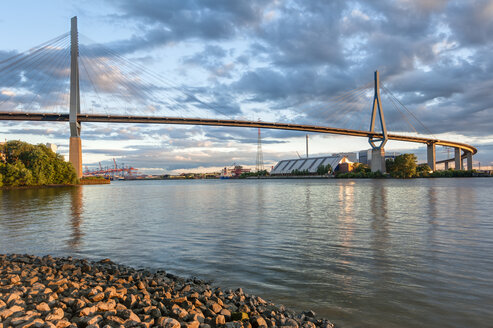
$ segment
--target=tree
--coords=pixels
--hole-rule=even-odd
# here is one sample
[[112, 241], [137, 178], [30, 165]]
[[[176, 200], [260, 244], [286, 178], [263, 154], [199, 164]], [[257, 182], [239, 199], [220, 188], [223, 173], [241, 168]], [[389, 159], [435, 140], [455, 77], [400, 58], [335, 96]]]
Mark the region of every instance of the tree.
[[394, 163], [394, 159], [392, 159], [388, 158], [388, 160], [387, 158], [385, 162], [386, 168], [386, 172], [390, 172], [389, 173], [393, 171]]
[[356, 163], [353, 165], [353, 169], [352, 172], [357, 173], [366, 173], [370, 172], [370, 169], [368, 165], [361, 163]]
[[317, 169], [317, 174], [320, 175], [324, 175], [332, 172], [332, 168], [330, 164], [328, 164], [325, 166], [321, 164], [320, 164]]
[[401, 178], [411, 178], [416, 176], [417, 158], [414, 154], [403, 154], [396, 157], [392, 166], [390, 173], [392, 177]]
[[67, 184], [74, 184], [77, 180], [75, 171], [71, 163], [65, 162], [62, 156], [53, 152], [53, 151], [44, 145], [34, 145], [19, 141], [9, 141], [3, 145], [1, 150], [5, 156], [4, 163], [0, 163], [0, 174], [2, 174], [2, 181], [4, 185], [14, 186], [27, 185]]
[[417, 166], [416, 170], [416, 174], [420, 177], [428, 177], [432, 171], [428, 164], [421, 164]]
[[33, 183], [33, 179], [31, 171], [27, 169], [23, 163], [17, 160], [15, 164], [3, 164], [0, 168], [2, 172], [0, 173], [4, 176], [2, 181], [7, 185], [13, 186], [32, 185]]

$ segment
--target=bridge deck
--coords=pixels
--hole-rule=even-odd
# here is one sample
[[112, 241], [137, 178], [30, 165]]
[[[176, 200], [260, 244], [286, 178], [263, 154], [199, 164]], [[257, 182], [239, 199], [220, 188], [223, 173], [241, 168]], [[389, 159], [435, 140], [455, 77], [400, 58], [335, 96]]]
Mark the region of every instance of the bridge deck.
[[[259, 128], [289, 130], [324, 133], [362, 137], [382, 137], [382, 134], [373, 132], [357, 130], [335, 128], [311, 125], [266, 122], [239, 120], [211, 119], [189, 118], [141, 116], [107, 115], [83, 114], [78, 114], [78, 121], [83, 122], [133, 123], [173, 124], [192, 125], [225, 126]], [[0, 112], [0, 120], [46, 121], [54, 121], [69, 122], [69, 114], [42, 113]], [[388, 134], [388, 139], [392, 140], [428, 144], [432, 144], [451, 147], [460, 148], [465, 152], [477, 153], [477, 148], [467, 144], [444, 140], [428, 138]]]

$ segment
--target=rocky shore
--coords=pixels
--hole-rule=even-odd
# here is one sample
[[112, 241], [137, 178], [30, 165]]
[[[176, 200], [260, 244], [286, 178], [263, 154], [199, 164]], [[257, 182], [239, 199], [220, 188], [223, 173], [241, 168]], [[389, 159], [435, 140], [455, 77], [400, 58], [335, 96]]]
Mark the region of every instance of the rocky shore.
[[39, 327], [54, 328], [78, 327], [85, 328], [127, 328], [131, 327], [202, 328], [222, 327], [233, 328], [283, 327], [324, 328], [335, 327], [328, 320], [316, 319], [313, 311], [298, 313], [285, 309], [282, 305], [277, 306], [256, 296], [244, 293], [241, 288], [234, 290], [224, 290], [197, 279], [184, 279], [167, 273], [163, 271], [151, 272], [116, 264], [108, 259], [94, 262], [83, 259], [44, 257], [25, 255], [0, 255], [0, 328], [14, 327], [23, 328]]

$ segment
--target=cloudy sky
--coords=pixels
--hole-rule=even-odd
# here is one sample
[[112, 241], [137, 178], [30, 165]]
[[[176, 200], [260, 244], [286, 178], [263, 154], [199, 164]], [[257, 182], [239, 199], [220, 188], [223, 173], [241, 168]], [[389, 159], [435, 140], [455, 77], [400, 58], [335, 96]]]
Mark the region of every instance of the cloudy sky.
[[[0, 62], [69, 31], [71, 16], [78, 16], [81, 47], [80, 54], [82, 112], [240, 119], [305, 123], [368, 130], [371, 105], [373, 71], [379, 70], [383, 84], [405, 107], [383, 91], [384, 109], [390, 130], [397, 133], [429, 135], [473, 144], [480, 150], [473, 161], [482, 165], [493, 165], [493, 1], [398, 0], [390, 1], [331, 1], [207, 0], [31, 1], [19, 0], [3, 6], [0, 16]], [[212, 170], [235, 163], [255, 166], [258, 133], [255, 129], [189, 126], [126, 124], [83, 124], [82, 133], [85, 165], [93, 167], [100, 161], [107, 166], [112, 158], [150, 173]], [[53, 45], [42, 60], [32, 55], [26, 66], [5, 68], [0, 75], [0, 110], [52, 111], [67, 112], [68, 55], [68, 37]], [[67, 154], [69, 131], [66, 123], [34, 123], [0, 122], [1, 139], [20, 139], [35, 143], [53, 142], [59, 145], [60, 153]], [[262, 130], [264, 158], [267, 168], [281, 159], [294, 158], [305, 153], [305, 133]], [[367, 140], [360, 138], [310, 134], [310, 154], [322, 154], [369, 149]], [[387, 151], [413, 151], [424, 161], [425, 148], [420, 145], [388, 142]], [[439, 148], [437, 158], [445, 158], [449, 150]]]

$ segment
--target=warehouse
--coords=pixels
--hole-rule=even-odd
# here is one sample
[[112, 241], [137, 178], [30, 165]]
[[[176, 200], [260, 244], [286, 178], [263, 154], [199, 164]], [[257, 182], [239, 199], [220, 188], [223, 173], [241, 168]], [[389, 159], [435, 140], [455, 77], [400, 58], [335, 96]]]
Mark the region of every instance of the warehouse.
[[326, 156], [305, 158], [296, 159], [282, 160], [271, 170], [270, 175], [287, 175], [291, 174], [294, 170], [303, 171], [307, 170], [311, 174], [316, 174], [317, 170], [320, 165], [326, 166], [329, 163], [334, 171], [345, 171], [343, 172], [351, 171], [353, 162], [349, 161], [346, 156], [338, 155], [334, 155], [330, 156]]

